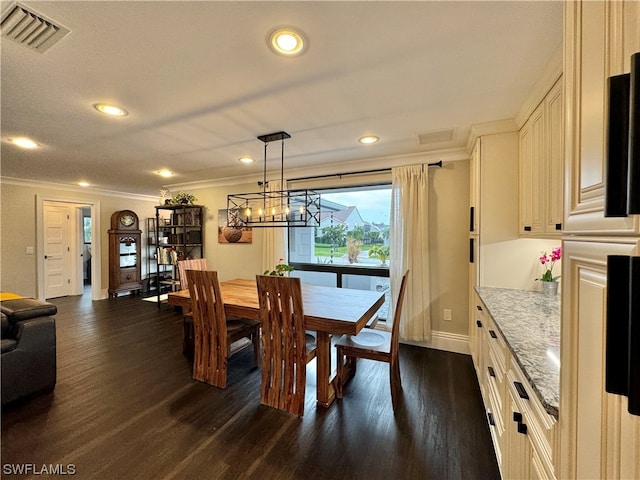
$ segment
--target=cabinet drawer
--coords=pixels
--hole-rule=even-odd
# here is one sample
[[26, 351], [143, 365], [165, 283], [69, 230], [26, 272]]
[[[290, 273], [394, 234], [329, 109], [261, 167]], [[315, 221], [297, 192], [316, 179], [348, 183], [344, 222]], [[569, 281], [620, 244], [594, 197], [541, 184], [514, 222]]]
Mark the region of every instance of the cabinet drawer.
[[553, 448], [555, 444], [556, 426], [556, 419], [546, 412], [536, 393], [513, 358], [511, 359], [507, 376], [507, 388], [513, 398], [518, 411], [522, 414], [523, 420], [527, 427], [527, 434], [541, 465], [543, 465], [549, 477], [553, 478]]
[[502, 335], [495, 325], [493, 320], [487, 313], [485, 321], [485, 340], [488, 346], [488, 350], [492, 360], [494, 368], [498, 369], [501, 375], [504, 375], [507, 369], [506, 358], [507, 360], [507, 349], [505, 341]]
[[139, 282], [138, 272], [136, 268], [120, 268], [120, 284], [135, 283]]

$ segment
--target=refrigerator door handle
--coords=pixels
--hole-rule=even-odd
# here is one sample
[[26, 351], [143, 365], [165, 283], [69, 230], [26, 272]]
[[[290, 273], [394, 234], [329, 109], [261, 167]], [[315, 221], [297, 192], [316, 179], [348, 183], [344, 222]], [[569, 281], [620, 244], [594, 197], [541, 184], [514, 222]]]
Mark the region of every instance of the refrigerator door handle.
[[605, 196], [604, 217], [627, 217], [628, 200], [629, 140], [630, 74], [621, 74], [607, 78], [607, 101], [608, 111], [606, 127], [606, 159]]
[[630, 214], [640, 214], [640, 51], [631, 56], [631, 64], [629, 102], [629, 151], [628, 190], [628, 197], [627, 212]]
[[610, 393], [622, 395], [628, 395], [629, 364], [629, 314], [630, 302], [629, 298], [630, 256], [610, 255], [607, 258], [607, 295], [605, 371], [605, 390]]
[[628, 410], [631, 414], [640, 416], [640, 257], [631, 257], [630, 262], [629, 303], [629, 338], [628, 342], [629, 360], [628, 367], [629, 371], [628, 400]]
[[640, 257], [609, 255], [607, 259], [607, 303], [605, 369], [605, 390], [610, 393], [628, 396], [628, 413], [640, 416]]

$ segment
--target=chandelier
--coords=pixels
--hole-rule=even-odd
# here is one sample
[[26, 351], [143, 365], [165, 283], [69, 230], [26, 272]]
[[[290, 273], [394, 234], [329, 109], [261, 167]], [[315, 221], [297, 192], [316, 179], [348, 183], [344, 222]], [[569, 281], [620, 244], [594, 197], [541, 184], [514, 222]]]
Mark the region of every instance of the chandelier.
[[[261, 192], [234, 194], [227, 195], [227, 226], [238, 228], [247, 227], [296, 227], [319, 226], [320, 222], [320, 194], [311, 190], [303, 189], [293, 190], [283, 189], [284, 181], [283, 177], [284, 165], [284, 141], [292, 136], [282, 131], [256, 137], [264, 143], [264, 159], [262, 188]], [[268, 143], [281, 140], [280, 190], [274, 191], [268, 189], [268, 183], [266, 177], [267, 149]]]

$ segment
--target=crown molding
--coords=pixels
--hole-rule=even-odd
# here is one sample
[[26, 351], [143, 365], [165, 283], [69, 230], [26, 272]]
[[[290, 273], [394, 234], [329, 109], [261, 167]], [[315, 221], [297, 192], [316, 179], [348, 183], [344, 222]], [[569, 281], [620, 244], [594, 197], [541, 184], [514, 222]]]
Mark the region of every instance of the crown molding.
[[[321, 165], [311, 168], [303, 168], [285, 169], [284, 173], [285, 179], [290, 178], [313, 176], [331, 175], [337, 172], [344, 173], [366, 170], [372, 170], [424, 163], [429, 163], [441, 160], [445, 163], [455, 161], [468, 160], [469, 156], [464, 146], [436, 151], [422, 152], [403, 155], [386, 156], [348, 162], [339, 162]], [[263, 180], [263, 174], [256, 174], [230, 177], [177, 184], [166, 184], [165, 187], [171, 190], [182, 189], [196, 190], [201, 189], [243, 184], [255, 183]], [[267, 178], [280, 177], [280, 170], [274, 169], [267, 172]]]
[[522, 127], [526, 121], [551, 89], [562, 76], [563, 72], [563, 52], [561, 47], [554, 55], [539, 78], [533, 86], [515, 118], [518, 128]]
[[46, 188], [48, 189], [68, 192], [81, 193], [86, 195], [97, 194], [122, 198], [126, 198], [136, 200], [152, 201], [157, 202], [158, 196], [113, 191], [89, 187], [83, 187], [72, 185], [23, 179], [10, 177], [0, 176], [0, 185], [13, 185], [33, 188], [38, 189]]
[[472, 125], [465, 150], [470, 154], [478, 137], [495, 134], [511, 132], [520, 130], [519, 129], [515, 119], [506, 119], [495, 121], [476, 124]]

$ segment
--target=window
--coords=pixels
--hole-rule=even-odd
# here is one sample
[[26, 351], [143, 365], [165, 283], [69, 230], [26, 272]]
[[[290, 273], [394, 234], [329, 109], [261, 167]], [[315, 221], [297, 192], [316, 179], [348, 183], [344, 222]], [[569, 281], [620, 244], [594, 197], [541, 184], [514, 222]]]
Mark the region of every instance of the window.
[[86, 244], [90, 244], [91, 242], [91, 231], [92, 233], [91, 224], [91, 217], [83, 217], [83, 233], [84, 243]]
[[[321, 195], [321, 222], [319, 227], [289, 228], [289, 262], [294, 268], [293, 275], [299, 277], [306, 283], [366, 290], [389, 291], [389, 237], [391, 190], [390, 184], [372, 186], [334, 189], [317, 190]], [[387, 316], [382, 312], [387, 310], [386, 304], [378, 314], [383, 321]]]

